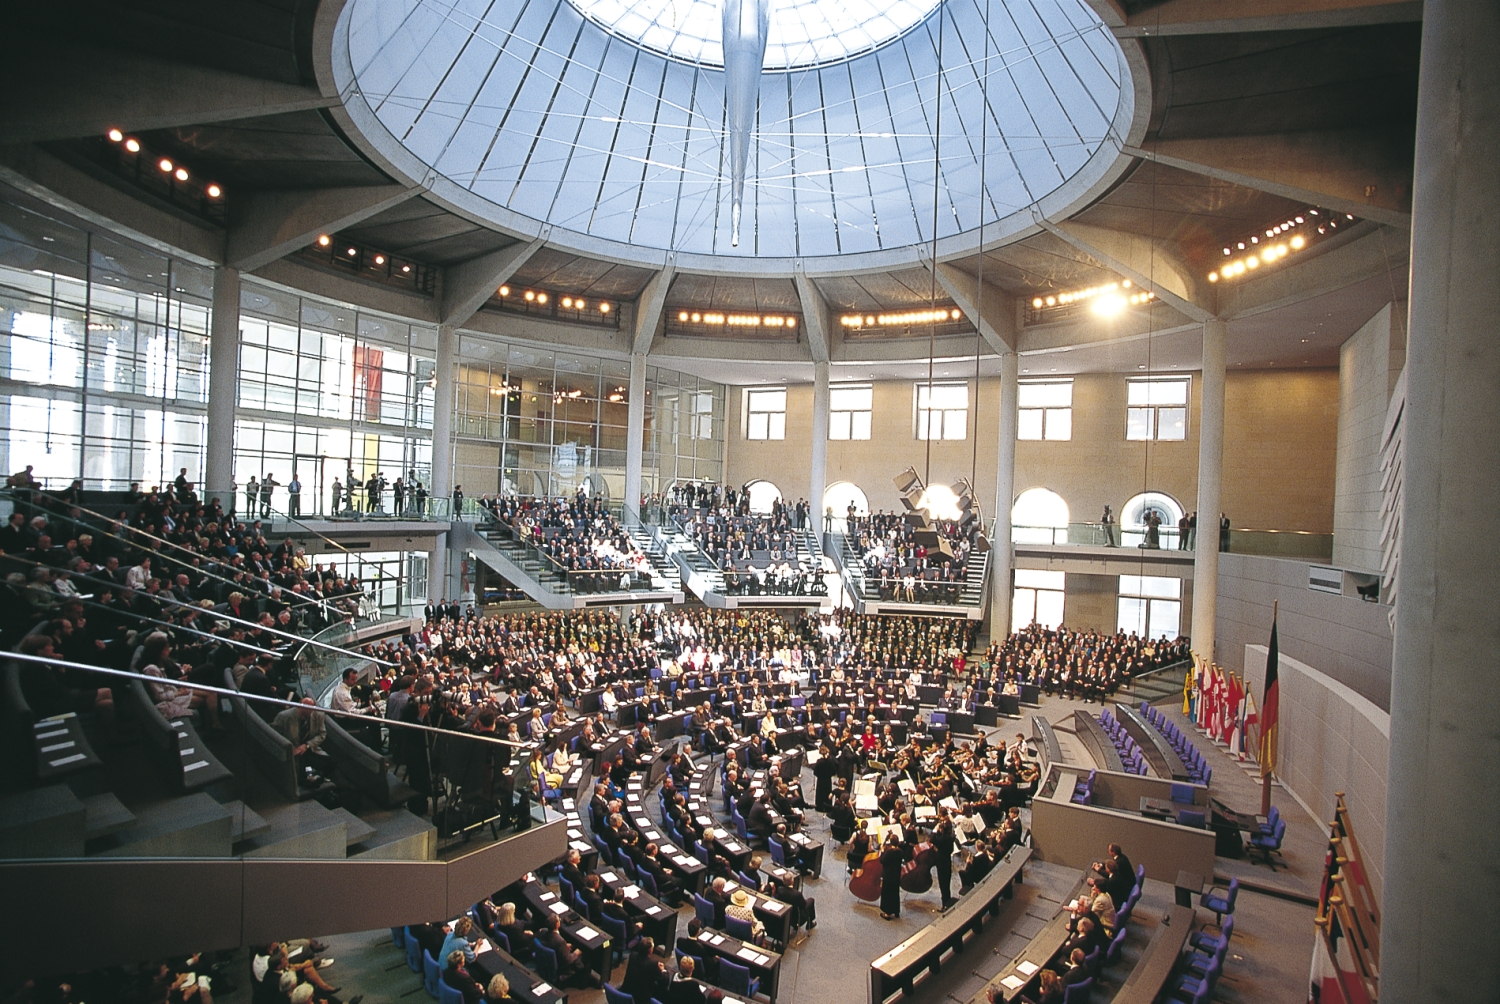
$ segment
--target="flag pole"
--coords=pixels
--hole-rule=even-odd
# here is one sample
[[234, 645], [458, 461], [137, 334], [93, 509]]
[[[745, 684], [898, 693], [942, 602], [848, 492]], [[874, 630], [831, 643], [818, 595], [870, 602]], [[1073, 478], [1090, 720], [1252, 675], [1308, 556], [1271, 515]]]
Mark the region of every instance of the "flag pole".
[[[1264, 817], [1269, 817], [1271, 806], [1272, 782], [1272, 770], [1262, 770], [1262, 785], [1260, 815]], [[1273, 631], [1278, 619], [1279, 609], [1279, 600], [1273, 600]], [[1274, 751], [1268, 751], [1263, 748], [1263, 756], [1268, 756], [1274, 758]], [[1276, 742], [1276, 737], [1273, 731], [1269, 738], [1268, 742]]]

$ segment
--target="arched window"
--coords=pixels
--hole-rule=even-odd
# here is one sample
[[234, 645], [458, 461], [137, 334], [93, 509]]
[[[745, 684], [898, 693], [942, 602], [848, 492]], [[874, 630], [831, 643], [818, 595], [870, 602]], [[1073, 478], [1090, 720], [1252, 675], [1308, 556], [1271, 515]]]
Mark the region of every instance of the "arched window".
[[822, 511], [826, 515], [831, 509], [832, 517], [831, 530], [845, 531], [849, 506], [853, 504], [856, 517], [868, 515], [868, 503], [866, 494], [857, 486], [848, 482], [837, 482], [828, 486], [824, 494]]
[[1045, 488], [1033, 488], [1020, 493], [1012, 507], [1012, 540], [1017, 543], [1065, 544], [1068, 538], [1069, 508], [1061, 496]]
[[747, 484], [746, 489], [749, 495], [749, 508], [752, 513], [761, 514], [767, 514], [771, 513], [773, 506], [782, 496], [779, 488], [769, 481], [757, 480]]
[[1147, 515], [1154, 512], [1160, 521], [1158, 533], [1158, 546], [1174, 548], [1178, 547], [1178, 522], [1185, 512], [1180, 504], [1170, 496], [1162, 492], [1148, 491], [1137, 495], [1128, 500], [1120, 513], [1121, 545], [1127, 547], [1140, 546], [1148, 539]]

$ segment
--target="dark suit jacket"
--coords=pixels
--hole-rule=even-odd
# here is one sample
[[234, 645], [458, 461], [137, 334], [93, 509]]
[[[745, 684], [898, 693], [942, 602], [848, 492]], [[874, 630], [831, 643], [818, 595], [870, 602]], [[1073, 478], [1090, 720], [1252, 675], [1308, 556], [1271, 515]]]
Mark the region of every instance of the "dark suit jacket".
[[684, 980], [674, 976], [669, 986], [666, 1001], [662, 1004], [704, 1004], [703, 986], [694, 979]]

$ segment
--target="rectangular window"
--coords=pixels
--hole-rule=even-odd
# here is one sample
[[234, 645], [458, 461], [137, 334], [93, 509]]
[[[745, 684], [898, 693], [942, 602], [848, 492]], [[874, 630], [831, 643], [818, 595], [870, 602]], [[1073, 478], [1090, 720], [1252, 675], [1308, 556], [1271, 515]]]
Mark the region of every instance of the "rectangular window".
[[1176, 638], [1180, 631], [1181, 605], [1181, 579], [1172, 577], [1121, 575], [1119, 579], [1118, 615], [1118, 631], [1151, 638]]
[[1186, 438], [1186, 423], [1190, 382], [1188, 378], [1132, 380], [1128, 382], [1127, 439], [1139, 441], [1180, 441]]
[[1045, 440], [1066, 441], [1071, 439], [1071, 413], [1073, 380], [1028, 381], [1018, 384], [1018, 440]]
[[714, 397], [713, 393], [700, 391], [690, 394], [692, 412], [690, 422], [691, 438], [709, 440], [713, 438], [713, 425]]
[[917, 385], [916, 439], [961, 440], [966, 439], [968, 398], [968, 383]]
[[1014, 583], [1012, 613], [1012, 630], [1019, 630], [1035, 622], [1048, 629], [1055, 629], [1063, 623], [1065, 602], [1065, 573], [1045, 570], [1017, 569], [1014, 574]]
[[844, 385], [831, 388], [830, 397], [829, 440], [870, 440], [873, 391], [871, 385]]
[[753, 440], [784, 440], [785, 434], [786, 390], [782, 388], [751, 390], [746, 391], [748, 416], [747, 425], [747, 438]]

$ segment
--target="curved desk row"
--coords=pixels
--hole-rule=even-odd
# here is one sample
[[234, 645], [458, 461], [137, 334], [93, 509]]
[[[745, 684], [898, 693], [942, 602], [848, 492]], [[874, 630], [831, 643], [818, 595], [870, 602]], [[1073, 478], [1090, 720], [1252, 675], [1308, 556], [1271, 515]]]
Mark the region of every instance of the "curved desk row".
[[1086, 710], [1080, 709], [1074, 712], [1075, 732], [1099, 769], [1123, 773], [1125, 769], [1123, 761], [1112, 740], [1097, 719]]

